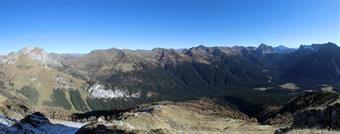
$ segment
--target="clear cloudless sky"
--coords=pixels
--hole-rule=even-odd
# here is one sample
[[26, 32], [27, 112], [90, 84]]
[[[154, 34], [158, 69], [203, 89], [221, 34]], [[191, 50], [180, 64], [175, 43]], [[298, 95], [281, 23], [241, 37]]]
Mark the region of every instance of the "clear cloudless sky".
[[207, 46], [231, 46], [235, 45], [256, 46], [262, 43], [275, 46], [284, 45], [291, 47], [297, 47], [302, 44], [333, 42], [340, 45], [340, 0], [0, 0], [0, 52], [12, 52], [26, 46], [38, 46], [49, 52], [70, 53], [84, 53], [96, 49], [110, 48], [145, 49], [151, 49], [156, 47], [169, 48], [187, 48], [203, 44]]

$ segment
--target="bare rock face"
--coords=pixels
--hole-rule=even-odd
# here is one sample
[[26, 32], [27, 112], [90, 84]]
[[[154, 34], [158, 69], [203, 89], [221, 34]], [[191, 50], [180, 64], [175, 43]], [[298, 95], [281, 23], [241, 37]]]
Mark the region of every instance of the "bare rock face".
[[38, 62], [44, 65], [53, 66], [58, 67], [63, 65], [57, 61], [46, 52], [42, 49], [37, 47], [26, 47], [11, 55], [9, 56], [17, 56], [21, 55], [22, 56], [26, 56], [33, 60]]
[[292, 127], [293, 128], [314, 128], [325, 129], [340, 130], [340, 104], [336, 104], [336, 105], [328, 107], [325, 109], [318, 109], [308, 110], [294, 115], [294, 121]]

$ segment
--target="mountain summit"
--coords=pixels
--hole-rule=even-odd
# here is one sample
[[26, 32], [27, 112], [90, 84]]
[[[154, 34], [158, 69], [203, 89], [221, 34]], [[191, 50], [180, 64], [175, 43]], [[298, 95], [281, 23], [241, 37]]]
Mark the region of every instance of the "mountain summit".
[[282, 54], [287, 53], [291, 53], [295, 51], [295, 49], [291, 48], [289, 48], [283, 45], [280, 45], [274, 48], [275, 53], [281, 53]]
[[269, 54], [274, 53], [274, 50], [272, 46], [268, 46], [268, 45], [262, 43], [262, 44], [259, 45], [256, 49], [257, 52], [261, 54]]

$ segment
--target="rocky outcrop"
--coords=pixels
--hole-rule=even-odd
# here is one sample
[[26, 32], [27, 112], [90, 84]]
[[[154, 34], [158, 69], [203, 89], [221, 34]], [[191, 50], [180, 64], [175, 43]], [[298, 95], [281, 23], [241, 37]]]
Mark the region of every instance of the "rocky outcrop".
[[[302, 116], [303, 115], [312, 111], [322, 114], [323, 109], [327, 109], [340, 102], [337, 101], [340, 100], [339, 95], [338, 93], [330, 92], [325, 92], [321, 91], [319, 92], [313, 92], [302, 95], [295, 98], [290, 101], [290, 102], [279, 109], [270, 113], [267, 113], [262, 123], [264, 124], [275, 125], [282, 125], [289, 126], [293, 124], [294, 122], [296, 125], [296, 120], [302, 120], [307, 116]], [[298, 118], [301, 114], [302, 117]], [[305, 119], [308, 120], [308, 118]]]
[[14, 96], [13, 96], [9, 93], [4, 91], [0, 91], [0, 115], [1, 115], [15, 119], [20, 120], [22, 119], [30, 113], [31, 113], [30, 106], [23, 100]]
[[334, 106], [330, 106], [325, 109], [315, 109], [309, 110], [302, 112], [294, 114], [293, 119], [294, 117], [294, 121], [292, 125], [292, 128], [314, 128], [325, 129], [340, 130], [340, 104], [335, 104]]
[[71, 127], [59, 124], [54, 124], [50, 122], [50, 120], [41, 113], [37, 112], [36, 112], [26, 116], [25, 118], [19, 121], [13, 119], [7, 118], [5, 118], [0, 116], [0, 134], [45, 134], [49, 133], [50, 134], [71, 134], [75, 133], [78, 129], [78, 128]]

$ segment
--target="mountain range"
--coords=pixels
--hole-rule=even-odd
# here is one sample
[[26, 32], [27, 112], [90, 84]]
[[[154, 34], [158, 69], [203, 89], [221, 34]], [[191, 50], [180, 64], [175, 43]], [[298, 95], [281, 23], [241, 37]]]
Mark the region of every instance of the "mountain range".
[[42, 49], [35, 47], [23, 48], [17, 52], [13, 52], [6, 55], [1, 55], [0, 62], [0, 87], [10, 92], [16, 96], [21, 96], [26, 99], [34, 106], [58, 106], [71, 111], [103, 110], [113, 108], [123, 108], [146, 102], [152, 102], [156, 100], [183, 100], [203, 96], [214, 96], [225, 95], [236, 89], [247, 92], [251, 90], [262, 91], [268, 91], [300, 92], [325, 89], [336, 90], [339, 85], [340, 75], [340, 48], [333, 43], [302, 45], [297, 49], [288, 48], [284, 46], [273, 47], [261, 43], [258, 47], [244, 47], [240, 46], [228, 47], [207, 47], [202, 45], [195, 47], [181, 50], [157, 48], [150, 50], [107, 49], [91, 51], [87, 54], [67, 54], [47, 53]]
[[[257, 47], [234, 46], [230, 47], [207, 47], [202, 45], [185, 49], [169, 49], [157, 48], [150, 50], [108, 49], [94, 50], [86, 54], [68, 54], [48, 53], [37, 47], [27, 47], [15, 52], [0, 55], [0, 130], [9, 133], [41, 133], [46, 132], [50, 129], [61, 129], [65, 131], [82, 133], [102, 131], [116, 132], [159, 133], [178, 132], [183, 130], [197, 132], [191, 127], [199, 127], [191, 120], [201, 120], [208, 124], [221, 123], [221, 126], [201, 126], [200, 131], [223, 133], [229, 131], [237, 132], [242, 130], [239, 123], [260, 130], [265, 133], [290, 131], [296, 128], [326, 128], [339, 129], [338, 120], [332, 119], [339, 117], [339, 94], [340, 66], [340, 47], [333, 43], [325, 43], [323, 44], [302, 45], [296, 49], [283, 46], [273, 47], [262, 43]], [[80, 122], [82, 124], [76, 124], [77, 128], [63, 125], [54, 125], [49, 119], [55, 119]], [[131, 126], [116, 126], [104, 129], [100, 124], [106, 126], [120, 122], [135, 125]], [[153, 124], [162, 124], [142, 128], [150, 119]], [[188, 122], [182, 128], [168, 127], [173, 125], [177, 126], [184, 122]], [[181, 121], [175, 122], [168, 120], [169, 116]], [[216, 120], [202, 120], [207, 118], [216, 118]], [[152, 130], [158, 126], [160, 130]], [[133, 124], [136, 120], [140, 124]], [[84, 127], [78, 131], [80, 125]], [[231, 129], [224, 129], [227, 125]], [[190, 118], [193, 114], [196, 118]], [[84, 122], [89, 124], [84, 126]]]

